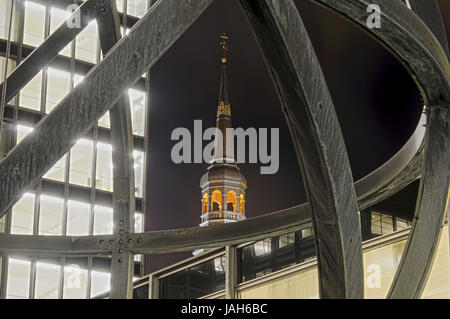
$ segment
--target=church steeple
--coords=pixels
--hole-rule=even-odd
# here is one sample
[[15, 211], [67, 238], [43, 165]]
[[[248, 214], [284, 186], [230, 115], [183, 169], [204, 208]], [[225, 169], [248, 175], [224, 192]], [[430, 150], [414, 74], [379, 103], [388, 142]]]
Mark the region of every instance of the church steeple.
[[221, 80], [220, 85], [219, 100], [217, 112], [217, 118], [222, 117], [231, 117], [231, 107], [229, 99], [228, 90], [228, 82], [227, 67], [228, 59], [227, 54], [229, 49], [228, 44], [229, 37], [224, 33], [220, 36], [221, 40], [220, 44], [222, 48], [222, 52], [223, 52], [221, 60]]
[[[224, 32], [220, 37], [221, 41], [220, 43], [222, 50], [222, 56], [220, 60], [221, 68], [220, 88], [219, 93], [219, 99], [217, 109], [216, 127], [222, 132], [223, 139], [222, 142], [222, 156], [217, 155], [212, 162], [222, 162], [235, 163], [233, 151], [231, 148], [232, 146], [227, 147], [227, 128], [232, 128], [231, 117], [231, 106], [228, 89], [228, 55], [229, 49], [228, 44], [229, 38]], [[215, 152], [218, 153], [218, 148], [217, 141], [215, 145]]]
[[[229, 37], [224, 32], [220, 37], [220, 43], [222, 50], [222, 56], [220, 60], [221, 70], [219, 98], [217, 109], [216, 128], [222, 132], [223, 138], [223, 154], [215, 157], [200, 181], [200, 185], [202, 192], [202, 213], [200, 226], [204, 226], [234, 222], [245, 219], [245, 191], [247, 187], [247, 183], [246, 179], [241, 172], [234, 159], [233, 150], [227, 148], [226, 140], [227, 138], [227, 128], [231, 128], [231, 106], [228, 89], [228, 76], [227, 72], [229, 47], [228, 46]], [[218, 141], [216, 138], [216, 152]]]

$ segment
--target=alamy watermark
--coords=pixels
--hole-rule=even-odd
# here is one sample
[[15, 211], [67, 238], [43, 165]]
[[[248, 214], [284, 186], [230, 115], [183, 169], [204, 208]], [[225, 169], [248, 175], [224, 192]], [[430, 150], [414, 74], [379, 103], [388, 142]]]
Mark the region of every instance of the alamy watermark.
[[379, 5], [375, 4], [370, 4], [367, 8], [367, 13], [371, 13], [367, 19], [366, 23], [368, 28], [371, 29], [377, 28], [377, 29], [381, 28], [381, 9]]
[[[274, 174], [278, 172], [279, 166], [279, 128], [270, 128], [270, 155], [269, 153], [268, 128], [249, 128], [245, 130], [242, 128], [227, 128], [225, 142], [226, 148], [224, 153], [224, 140], [222, 130], [215, 128], [208, 128], [203, 133], [202, 120], [195, 120], [193, 139], [190, 129], [179, 127], [172, 131], [171, 138], [172, 141], [179, 141], [173, 147], [171, 153], [172, 161], [177, 164], [186, 163], [220, 163], [224, 162], [231, 163], [246, 163], [246, 140], [248, 140], [248, 162], [254, 164], [258, 162], [265, 165], [260, 167], [261, 174]], [[206, 145], [203, 149], [203, 141], [211, 141]]]
[[67, 19], [66, 24], [68, 28], [76, 28], [80, 29], [81, 27], [81, 10], [78, 10], [79, 6], [75, 4], [69, 4], [71, 5], [67, 6], [66, 10], [70, 15], [71, 13], [71, 19]]

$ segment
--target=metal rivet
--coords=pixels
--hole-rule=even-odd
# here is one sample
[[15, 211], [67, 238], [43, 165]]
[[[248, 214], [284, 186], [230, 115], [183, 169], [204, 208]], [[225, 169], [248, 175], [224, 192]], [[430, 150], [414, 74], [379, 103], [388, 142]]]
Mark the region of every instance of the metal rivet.
[[119, 222], [120, 226], [123, 226], [124, 224], [124, 220], [120, 220]]
[[142, 238], [138, 238], [137, 241], [137, 243], [141, 243], [142, 242]]
[[118, 259], [118, 263], [122, 263], [122, 259]]
[[100, 11], [103, 12], [105, 12], [106, 11], [104, 7], [101, 7]]
[[99, 240], [99, 244], [103, 245], [104, 244], [104, 240]]
[[134, 241], [131, 239], [132, 238], [128, 239], [128, 243], [130, 243], [130, 244]]
[[124, 235], [125, 231], [124, 233], [124, 230], [120, 230], [119, 233], [120, 235]]
[[121, 239], [117, 242], [121, 245], [123, 245], [124, 241]]
[[109, 242], [110, 244], [114, 244], [114, 240], [110, 240]]
[[122, 254], [124, 252], [122, 251], [124, 250], [120, 249], [118, 250], [119, 254]]

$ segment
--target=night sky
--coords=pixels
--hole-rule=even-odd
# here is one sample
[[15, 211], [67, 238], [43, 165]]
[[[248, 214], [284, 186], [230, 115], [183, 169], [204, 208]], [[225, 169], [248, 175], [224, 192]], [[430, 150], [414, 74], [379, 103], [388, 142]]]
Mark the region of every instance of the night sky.
[[[171, 132], [178, 127], [185, 127], [193, 131], [193, 120], [203, 119], [203, 129], [214, 126], [220, 82], [220, 59], [219, 35], [225, 31], [230, 37], [229, 70], [229, 90], [234, 127], [280, 128], [280, 169], [276, 175], [260, 175], [260, 164], [240, 164], [241, 170], [248, 180], [246, 211], [247, 218], [258, 216], [305, 202], [305, 194], [298, 164], [287, 126], [282, 114], [279, 99], [245, 14], [241, 9], [238, 0], [217, 0], [171, 48], [151, 70], [151, 83], [149, 129], [149, 149], [147, 167], [147, 196], [146, 231], [198, 226], [200, 220], [201, 206], [200, 179], [208, 164], [174, 164], [171, 159], [171, 149], [176, 142], [171, 141]], [[415, 84], [402, 65], [387, 51], [364, 32], [337, 15], [306, 0], [296, 0], [296, 4], [307, 28], [330, 90], [343, 133], [355, 180], [360, 179], [381, 165], [397, 152], [408, 139], [416, 127], [422, 109], [420, 96]], [[147, 256], [145, 268], [147, 274], [191, 255], [190, 253]], [[450, 35], [450, 1], [441, 0], [441, 7]]]

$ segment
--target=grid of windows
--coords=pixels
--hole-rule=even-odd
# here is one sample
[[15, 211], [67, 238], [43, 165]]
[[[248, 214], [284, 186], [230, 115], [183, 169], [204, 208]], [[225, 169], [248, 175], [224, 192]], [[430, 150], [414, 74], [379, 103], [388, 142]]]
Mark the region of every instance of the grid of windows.
[[405, 220], [387, 214], [383, 214], [378, 212], [371, 212], [371, 235], [378, 236], [385, 235], [410, 227], [411, 223]]
[[316, 253], [312, 227], [307, 227], [299, 231], [290, 233], [276, 237], [264, 239], [238, 249], [237, 251], [239, 262], [239, 281], [244, 282], [267, 275], [271, 273], [291, 266], [297, 264], [314, 257]]
[[[111, 201], [103, 197], [113, 198], [112, 151], [109, 117], [107, 112], [97, 125], [84, 137], [78, 140], [68, 153], [63, 156], [44, 176], [37, 186], [24, 195], [0, 221], [0, 232], [7, 232], [12, 234], [53, 236], [58, 235], [81, 236], [96, 234], [111, 234], [113, 230], [113, 210]], [[1, 147], [7, 151], [22, 141], [27, 134], [33, 134], [33, 126], [47, 113], [51, 112], [72, 89], [82, 82], [87, 72], [101, 57], [97, 23], [94, 19], [78, 36], [61, 51], [58, 57], [31, 80], [8, 105], [17, 114], [4, 123], [2, 135], [7, 130], [12, 140]], [[1, 297], [6, 298], [80, 298], [92, 297], [108, 291], [110, 278], [108, 256], [100, 257], [39, 259], [33, 256], [0, 258], [1, 281]], [[8, 61], [8, 74], [37, 46], [63, 23], [69, 12], [55, 1], [46, 5], [40, 1], [27, 0], [13, 6], [11, 37], [11, 45], [16, 48], [24, 44], [22, 56], [12, 56]], [[134, 160], [136, 201], [142, 203], [144, 187], [147, 91], [148, 84], [145, 76], [127, 91], [129, 98], [133, 133], [135, 141]], [[146, 13], [149, 4], [148, 0], [117, 0], [119, 11], [128, 13], [123, 18], [122, 30], [128, 31], [133, 24]], [[0, 42], [7, 43], [12, 1], [0, 0]], [[143, 211], [137, 211], [135, 215], [135, 232], [142, 232], [144, 223]], [[6, 52], [0, 50], [0, 77], [2, 82], [5, 70]], [[140, 275], [142, 256], [136, 255], [135, 274]], [[27, 116], [17, 116], [19, 112]], [[140, 210], [143, 205], [135, 205]]]

